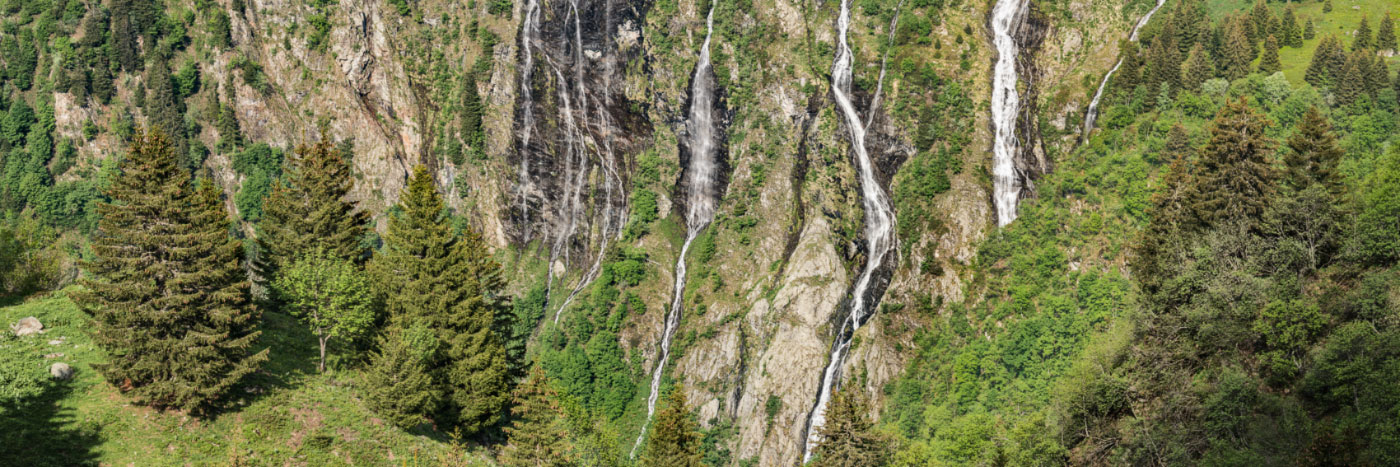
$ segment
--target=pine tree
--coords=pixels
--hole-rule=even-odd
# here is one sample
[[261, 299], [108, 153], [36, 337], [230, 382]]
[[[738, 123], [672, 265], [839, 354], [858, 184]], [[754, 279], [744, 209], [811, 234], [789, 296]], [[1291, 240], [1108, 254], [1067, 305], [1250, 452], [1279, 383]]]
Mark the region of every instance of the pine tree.
[[1353, 50], [1368, 50], [1373, 48], [1373, 37], [1368, 18], [1364, 15], [1355, 33], [1355, 37], [1353, 41]]
[[1293, 135], [1287, 140], [1288, 152], [1283, 158], [1287, 172], [1285, 182], [1289, 187], [1299, 191], [1315, 184], [1324, 186], [1328, 191], [1339, 196], [1344, 189], [1344, 181], [1338, 170], [1338, 164], [1344, 152], [1337, 145], [1336, 137], [1327, 118], [1315, 107], [1311, 107], [1304, 115]]
[[110, 39], [111, 49], [117, 58], [116, 62], [122, 70], [129, 71], [141, 70], [142, 63], [137, 44], [138, 33], [133, 27], [131, 19], [132, 0], [112, 0], [110, 10], [110, 18], [111, 32]]
[[1180, 88], [1180, 61], [1173, 34], [1158, 34], [1154, 38], [1149, 50], [1149, 68], [1150, 77], [1147, 83], [1150, 88], [1155, 89], [1165, 82], [1171, 89]]
[[390, 217], [383, 248], [371, 263], [371, 269], [386, 292], [384, 303], [390, 322], [420, 321], [426, 323], [444, 344], [431, 360], [430, 367], [435, 368], [434, 383], [446, 397], [445, 420], [453, 421], [467, 434], [475, 433], [498, 420], [508, 393], [509, 371], [504, 349], [494, 331], [497, 313], [506, 313], [499, 266], [491, 260], [479, 236], [470, 232], [459, 239], [446, 221], [445, 206], [428, 171], [421, 166], [416, 168], [400, 200], [402, 215]]
[[230, 104], [224, 104], [222, 100], [217, 98], [217, 92], [215, 92], [217, 107], [217, 129], [220, 137], [218, 143], [223, 151], [229, 151], [235, 149], [243, 144], [241, 131], [234, 107]]
[[1316, 87], [1324, 87], [1332, 84], [1332, 77], [1330, 68], [1331, 50], [1335, 45], [1335, 40], [1331, 35], [1323, 38], [1315, 50], [1309, 65], [1305, 71], [1304, 80]]
[[1226, 105], [1217, 115], [1211, 127], [1211, 137], [1200, 156], [1194, 180], [1191, 206], [1195, 217], [1208, 226], [1234, 219], [1250, 221], [1259, 219], [1274, 189], [1274, 178], [1269, 159], [1271, 144], [1264, 133], [1267, 120], [1241, 98]]
[[1310, 40], [1314, 39], [1316, 35], [1314, 23], [1312, 19], [1307, 19], [1303, 33], [1303, 40]]
[[1202, 44], [1196, 44], [1191, 50], [1185, 64], [1182, 69], [1182, 84], [1183, 88], [1196, 92], [1200, 91], [1202, 83], [1213, 77], [1213, 65]]
[[1259, 72], [1266, 75], [1281, 71], [1282, 68], [1279, 56], [1279, 45], [1275, 36], [1271, 35], [1265, 38], [1263, 54], [1258, 68]]
[[1395, 32], [1394, 22], [1387, 12], [1380, 24], [1376, 39], [1376, 48], [1385, 51], [1395, 51], [1397, 48], [1397, 38]]
[[1298, 24], [1295, 13], [1292, 8], [1287, 8], [1284, 14], [1281, 27], [1282, 31], [1282, 44], [1289, 47], [1298, 48], [1302, 46], [1302, 33]]
[[267, 350], [251, 355], [247, 351], [259, 334], [256, 328], [259, 316], [247, 300], [248, 287], [240, 262], [241, 244], [228, 236], [229, 220], [216, 185], [206, 178], [195, 189], [186, 172], [178, 167], [171, 143], [157, 130], [147, 132], [138, 131], [127, 157], [107, 193], [114, 202], [99, 204], [100, 223], [92, 245], [94, 259], [84, 265], [94, 278], [83, 282], [89, 291], [78, 296], [80, 304], [95, 317], [94, 341], [110, 355], [109, 362], [94, 366], [111, 382], [140, 402], [161, 408], [170, 407], [193, 411], [203, 410], [229, 391], [231, 387], [267, 359]]
[[1202, 29], [1202, 23], [1208, 27], [1210, 22], [1204, 3], [1200, 0], [1188, 0], [1177, 3], [1172, 15], [1173, 30], [1176, 35], [1176, 42], [1180, 53], [1185, 54], [1195, 45], [1199, 42], [1203, 42], [1207, 39]]
[[430, 329], [420, 322], [406, 328], [393, 326], [378, 338], [378, 351], [372, 355], [364, 373], [366, 393], [365, 400], [370, 409], [394, 425], [403, 428], [410, 428], [423, 422], [425, 418], [439, 403], [440, 397], [429, 371], [429, 362], [440, 345]]
[[1334, 90], [1338, 105], [1345, 106], [1353, 102], [1365, 92], [1365, 77], [1361, 69], [1362, 58], [1359, 53], [1353, 56], [1351, 60], [1347, 60], [1347, 65], [1344, 72], [1337, 76]]
[[1169, 131], [1163, 157], [1172, 160], [1160, 182], [1161, 186], [1153, 196], [1152, 205], [1148, 213], [1149, 223], [1143, 231], [1141, 239], [1134, 250], [1132, 268], [1140, 283], [1151, 292], [1155, 290], [1164, 276], [1162, 266], [1163, 256], [1175, 250], [1175, 242], [1181, 239], [1180, 233], [1193, 231], [1197, 226], [1189, 205], [1191, 166], [1196, 150], [1183, 126], [1177, 124]]
[[1324, 1], [1323, 10], [1322, 8], [1323, 13], [1330, 13], [1333, 9], [1333, 5], [1331, 1], [1332, 0], [1326, 0]]
[[683, 389], [678, 387], [673, 389], [667, 401], [667, 406], [657, 414], [646, 444], [646, 450], [639, 464], [651, 467], [698, 467], [702, 465], [700, 456], [701, 442], [698, 424], [694, 419], [687, 405]]
[[460, 134], [464, 144], [469, 147], [472, 153], [477, 155], [484, 154], [484, 134], [482, 124], [483, 105], [478, 92], [475, 73], [469, 73], [463, 87], [463, 105]]
[[1256, 42], [1262, 39], [1271, 33], [1269, 30], [1269, 20], [1272, 15], [1270, 11], [1263, 0], [1257, 0], [1250, 13], [1249, 22], [1253, 29], [1249, 33], [1250, 40]]
[[815, 467], [879, 466], [886, 464], [890, 450], [889, 439], [876, 431], [875, 422], [869, 418], [870, 409], [868, 399], [858, 386], [840, 390], [831, 401], [827, 414], [826, 423], [820, 428], [820, 441], [814, 450], [814, 460], [811, 465]]
[[511, 426], [504, 429], [509, 438], [500, 455], [500, 463], [508, 466], [559, 467], [575, 465], [570, 454], [569, 437], [563, 422], [566, 415], [559, 402], [557, 393], [550, 383], [540, 366], [535, 365], [525, 380], [514, 392]]
[[188, 149], [185, 137], [185, 129], [182, 106], [177, 97], [167, 62], [162, 58], [158, 58], [147, 69], [145, 86], [146, 90], [145, 111], [152, 127], [158, 128], [169, 137], [174, 150], [180, 158], [180, 165], [191, 171], [197, 168], [188, 157]]
[[1224, 47], [1224, 59], [1222, 65], [1222, 70], [1225, 77], [1231, 80], [1242, 78], [1249, 73], [1249, 66], [1254, 59], [1255, 55], [1252, 42], [1245, 34], [1246, 24], [1241, 18], [1232, 22], [1227, 31], [1226, 40]]
[[275, 276], [278, 269], [316, 248], [321, 248], [334, 257], [362, 264], [368, 256], [368, 248], [362, 241], [367, 231], [368, 213], [356, 210], [355, 204], [346, 197], [355, 184], [349, 155], [336, 148], [324, 135], [317, 143], [297, 147], [289, 160], [281, 182], [275, 183], [263, 206], [263, 218], [257, 227], [257, 257], [254, 262], [254, 271], [264, 284]]

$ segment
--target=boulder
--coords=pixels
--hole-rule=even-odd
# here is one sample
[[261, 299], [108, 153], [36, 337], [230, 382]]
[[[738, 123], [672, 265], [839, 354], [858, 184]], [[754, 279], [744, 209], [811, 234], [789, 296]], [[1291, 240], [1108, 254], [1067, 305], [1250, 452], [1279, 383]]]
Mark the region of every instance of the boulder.
[[73, 376], [74, 372], [73, 368], [67, 364], [62, 362], [52, 364], [49, 371], [52, 377], [59, 380], [65, 380], [69, 379]]
[[21, 337], [41, 333], [43, 326], [37, 318], [31, 316], [22, 319], [10, 326], [15, 335]]

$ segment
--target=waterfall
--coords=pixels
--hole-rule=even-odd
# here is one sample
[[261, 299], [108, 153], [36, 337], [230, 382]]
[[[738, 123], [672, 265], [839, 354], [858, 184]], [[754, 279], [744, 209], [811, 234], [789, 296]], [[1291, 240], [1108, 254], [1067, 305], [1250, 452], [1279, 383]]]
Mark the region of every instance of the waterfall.
[[838, 381], [840, 368], [846, 356], [855, 333], [872, 313], [880, 297], [872, 295], [868, 304], [867, 295], [875, 273], [894, 246], [892, 234], [894, 218], [888, 198], [876, 179], [874, 165], [865, 146], [866, 125], [857, 113], [851, 96], [853, 53], [849, 45], [848, 36], [850, 21], [849, 0], [842, 0], [840, 13], [837, 21], [838, 45], [832, 71], [832, 92], [850, 135], [850, 142], [858, 167], [865, 218], [865, 232], [868, 259], [852, 290], [850, 311], [836, 337], [822, 378], [817, 400], [808, 418], [803, 458], [804, 462], [810, 459], [812, 449], [819, 440], [818, 429], [824, 424], [826, 407], [832, 392]]
[[1028, 0], [997, 0], [992, 12], [991, 25], [998, 56], [994, 69], [991, 110], [994, 130], [993, 196], [997, 215], [998, 226], [1004, 226], [1015, 220], [1018, 196], [1022, 187], [1014, 162], [1018, 147], [1015, 131], [1016, 121], [1020, 105], [1017, 84], [1018, 80], [1016, 63], [1018, 55], [1018, 47], [1014, 37], [1021, 17], [1029, 4]]
[[[1089, 132], [1093, 129], [1097, 114], [1098, 108], [1102, 95], [1109, 80], [1122, 64], [1124, 59], [1121, 56], [1118, 60], [1105, 76], [1098, 87], [1087, 109], [1083, 127], [1081, 134], [1081, 141], [1086, 141], [1089, 135]], [[1166, 0], [1157, 0], [1156, 5], [1138, 21], [1132, 29], [1129, 38], [1129, 42], [1137, 42], [1139, 31], [1148, 23], [1150, 19], [1164, 4]]]
[[659, 355], [653, 371], [647, 405], [647, 418], [630, 454], [634, 457], [642, 442], [658, 401], [661, 380], [669, 357], [671, 341], [679, 325], [683, 309], [686, 274], [686, 258], [690, 247], [699, 234], [712, 220], [716, 209], [718, 190], [717, 184], [719, 164], [716, 158], [717, 140], [715, 108], [715, 78], [710, 61], [710, 45], [713, 28], [714, 3], [712, 2], [706, 21], [707, 33], [699, 53], [699, 58], [692, 78], [690, 107], [686, 126], [690, 153], [683, 186], [687, 188], [685, 219], [687, 227], [687, 234], [675, 266], [674, 294], [670, 310], [665, 319]]

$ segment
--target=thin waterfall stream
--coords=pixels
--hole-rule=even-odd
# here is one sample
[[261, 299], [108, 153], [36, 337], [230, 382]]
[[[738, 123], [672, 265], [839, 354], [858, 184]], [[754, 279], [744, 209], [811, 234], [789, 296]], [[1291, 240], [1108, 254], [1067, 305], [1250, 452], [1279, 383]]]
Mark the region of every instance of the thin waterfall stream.
[[850, 310], [833, 342], [827, 365], [824, 370], [816, 403], [808, 416], [803, 451], [803, 462], [810, 460], [812, 448], [820, 441], [818, 431], [825, 421], [826, 409], [832, 393], [840, 378], [840, 371], [856, 331], [869, 318], [879, 301], [879, 296], [866, 297], [876, 272], [894, 246], [893, 230], [894, 216], [889, 199], [876, 178], [874, 164], [865, 145], [867, 123], [862, 121], [851, 96], [853, 55], [848, 38], [850, 22], [850, 0], [842, 0], [840, 13], [837, 20], [838, 46], [832, 70], [832, 93], [849, 132], [851, 147], [857, 163], [864, 210], [867, 260], [852, 289]]
[[653, 370], [647, 405], [647, 418], [629, 456], [635, 457], [654, 414], [663, 374], [670, 355], [670, 345], [682, 316], [687, 268], [686, 259], [691, 244], [713, 219], [717, 203], [719, 171], [720, 166], [716, 156], [718, 147], [715, 108], [715, 78], [710, 60], [710, 45], [713, 28], [714, 3], [712, 2], [706, 19], [707, 32], [700, 51], [691, 86], [691, 100], [686, 128], [689, 137], [687, 142], [690, 154], [685, 174], [684, 186], [687, 190], [685, 218], [687, 234], [675, 266], [674, 293], [670, 311], [665, 318], [659, 355]]
[[[1086, 112], [1084, 123], [1081, 133], [1081, 141], [1085, 141], [1094, 127], [1101, 98], [1108, 82], [1123, 63], [1124, 58], [1120, 57], [1103, 79], [1091, 101]], [[1154, 14], [1165, 4], [1165, 0], [1157, 0], [1156, 5], [1137, 22], [1131, 31], [1129, 38], [1129, 42], [1137, 42], [1139, 31], [1146, 25]]]
[[994, 67], [991, 111], [994, 130], [993, 153], [993, 197], [998, 226], [1004, 226], [1015, 220], [1018, 199], [1022, 186], [1014, 161], [1018, 148], [1018, 142], [1015, 132], [1020, 103], [1017, 87], [1018, 79], [1016, 62], [1019, 54], [1018, 46], [1014, 36], [1019, 25], [1018, 18], [1022, 17], [1029, 4], [1028, 0], [998, 0], [992, 11], [991, 25], [994, 44], [999, 55]]

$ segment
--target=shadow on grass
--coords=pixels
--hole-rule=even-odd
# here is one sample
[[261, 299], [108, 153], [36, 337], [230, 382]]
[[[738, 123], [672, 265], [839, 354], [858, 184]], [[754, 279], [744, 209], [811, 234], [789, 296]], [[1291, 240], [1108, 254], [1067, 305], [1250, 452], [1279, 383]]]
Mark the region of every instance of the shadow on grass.
[[38, 396], [13, 406], [0, 407], [0, 464], [21, 466], [55, 466], [98, 465], [96, 448], [102, 441], [102, 435], [93, 427], [78, 426], [75, 409], [61, 407], [59, 401], [66, 397], [72, 390], [69, 382], [48, 382], [44, 392]]
[[308, 377], [317, 374], [318, 350], [316, 337], [309, 329], [295, 318], [281, 312], [265, 311], [263, 315], [260, 337], [249, 350], [254, 353], [268, 349], [268, 359], [259, 370], [244, 378], [228, 397], [224, 405], [209, 415], [215, 419], [221, 414], [238, 412], [242, 408], [278, 391], [299, 387]]

